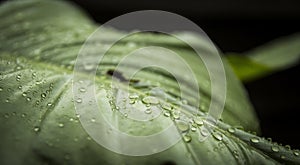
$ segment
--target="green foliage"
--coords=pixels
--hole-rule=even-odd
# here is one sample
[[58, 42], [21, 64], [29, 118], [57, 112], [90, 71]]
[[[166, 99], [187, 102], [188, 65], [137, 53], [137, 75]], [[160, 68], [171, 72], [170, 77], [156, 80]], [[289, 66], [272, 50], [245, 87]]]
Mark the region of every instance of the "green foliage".
[[[117, 154], [106, 149], [95, 142], [83, 129], [75, 112], [74, 102], [79, 103], [83, 100], [73, 100], [72, 88], [73, 68], [78, 52], [85, 40], [98, 27], [80, 11], [67, 3], [59, 1], [45, 1], [31, 0], [7, 2], [0, 7], [1, 28], [0, 63], [0, 133], [0, 164], [144, 164], [163, 164], [171, 161], [177, 164], [277, 164], [281, 163], [292, 164], [299, 164], [300, 160], [299, 152], [276, 144], [247, 132], [259, 132], [258, 122], [244, 90], [224, 59], [227, 82], [227, 95], [225, 109], [222, 115], [222, 120], [215, 126], [211, 125], [213, 132], [203, 143], [198, 140], [201, 136], [205, 136], [202, 129], [211, 124], [202, 118], [206, 115], [210, 99], [210, 87], [208, 74], [203, 64], [189, 47], [180, 41], [169, 36], [158, 34], [138, 34], [126, 38], [112, 47], [108, 53], [113, 55], [104, 60], [107, 64], [95, 75], [97, 102], [105, 104], [110, 101], [105, 94], [112, 90], [110, 85], [111, 77], [105, 73], [113, 68], [123, 56], [134, 49], [148, 45], [161, 45], [174, 51], [187, 61], [190, 66], [200, 68], [202, 76], [196, 76], [200, 87], [201, 101], [200, 110], [196, 109], [199, 115], [195, 115], [194, 94], [187, 86], [183, 90], [188, 94], [187, 103], [181, 110], [178, 105], [185, 101], [176, 99], [179, 93], [175, 80], [160, 72], [143, 70], [135, 77], [141, 82], [148, 82], [147, 86], [154, 86], [158, 82], [162, 82], [159, 87], [167, 91], [169, 97], [175, 101], [170, 104], [182, 113], [192, 118], [194, 122], [198, 119], [205, 123], [196, 125], [188, 124], [189, 130], [182, 135], [183, 139], [175, 145], [163, 152], [148, 156], [135, 157]], [[146, 135], [162, 129], [164, 125], [174, 121], [174, 114], [160, 116], [151, 122], [151, 125], [143, 126], [132, 120], [123, 117], [120, 113], [116, 112], [109, 118], [117, 118], [116, 122], [121, 130], [133, 135]], [[143, 97], [147, 97], [148, 88], [140, 88], [136, 86], [130, 86], [130, 91], [139, 95], [136, 101], [141, 102]], [[100, 40], [95, 43], [88, 43], [90, 47], [101, 51], [101, 46], [105, 46], [105, 41]], [[107, 28], [107, 39], [120, 32]], [[122, 86], [115, 91], [123, 92], [122, 81], [115, 81]], [[169, 141], [168, 136], [159, 141]], [[239, 130], [236, 126], [245, 128]], [[104, 113], [106, 109], [99, 109]], [[133, 42], [136, 47], [131, 47]], [[198, 131], [192, 131], [192, 127]]]

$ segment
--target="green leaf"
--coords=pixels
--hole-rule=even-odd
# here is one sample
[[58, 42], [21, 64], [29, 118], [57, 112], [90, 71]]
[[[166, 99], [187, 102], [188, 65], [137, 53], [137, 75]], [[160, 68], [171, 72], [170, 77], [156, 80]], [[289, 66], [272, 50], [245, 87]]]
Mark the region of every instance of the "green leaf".
[[300, 55], [300, 34], [293, 34], [293, 35], [285, 37], [280, 38], [263, 45], [241, 55], [239, 54], [230, 53], [226, 56], [228, 61], [232, 67], [235, 73], [239, 78], [241, 80], [246, 82], [254, 80], [263, 77], [272, 73], [292, 67], [299, 63]]
[[[88, 80], [88, 75], [82, 74], [86, 79], [82, 81], [73, 80], [73, 68], [78, 52], [85, 40], [97, 27], [80, 11], [67, 3], [59, 1], [45, 1], [32, 0], [28, 1], [14, 1], [3, 4], [0, 8], [0, 32], [1, 36], [0, 55], [0, 133], [0, 164], [142, 164], [166, 164], [172, 162], [178, 164], [276, 164], [282, 163], [295, 164], [300, 162], [299, 151], [291, 150], [244, 131], [259, 132], [258, 122], [241, 84], [230, 70], [228, 64], [224, 61], [227, 83], [227, 95], [225, 109], [222, 115], [222, 120], [215, 125], [203, 119], [207, 114], [207, 110], [210, 100], [210, 90], [209, 77], [202, 61], [198, 59], [193, 50], [184, 43], [173, 37], [159, 34], [143, 33], [130, 36], [119, 42], [111, 48], [106, 59], [95, 79], [95, 90], [101, 113], [112, 112], [112, 116], [105, 116], [119, 129], [131, 135], [149, 135], [163, 129], [165, 125], [175, 122], [179, 130], [171, 132], [169, 136], [164, 137], [159, 141], [167, 143], [171, 136], [182, 135], [183, 139], [167, 150], [153, 155], [135, 157], [114, 153], [95, 142], [82, 127], [75, 110], [74, 103], [83, 104], [86, 98], [73, 99], [72, 81], [79, 84]], [[202, 109], [198, 110], [194, 100], [194, 92], [187, 86], [183, 89], [187, 94], [187, 104], [180, 106], [184, 101], [176, 99], [180, 92], [176, 81], [167, 74], [157, 70], [142, 70], [136, 76], [141, 84], [145, 86], [131, 85], [129, 91], [139, 96], [135, 104], [142, 104], [142, 98], [147, 96], [151, 86], [157, 86], [157, 82], [160, 82], [160, 87], [173, 102], [167, 102], [158, 97], [160, 104], [168, 103], [181, 112], [181, 116], [203, 121], [203, 125], [197, 125], [193, 133], [191, 123], [186, 123], [189, 127], [188, 133], [181, 134], [179, 125], [174, 121], [174, 112], [168, 117], [161, 115], [154, 119], [148, 126], [125, 117], [119, 112], [110, 107], [116, 105], [113, 98], [115, 93], [126, 92], [123, 81], [114, 81], [107, 72], [115, 68], [117, 63], [128, 53], [136, 49], [148, 45], [159, 45], [172, 50], [184, 58], [191, 67], [200, 68], [202, 76], [196, 75], [200, 88]], [[105, 41], [100, 40], [93, 43], [87, 43], [92, 50], [101, 51], [101, 47], [105, 45]], [[206, 140], [201, 142], [197, 139], [205, 138], [205, 128], [211, 128], [213, 136], [208, 136]], [[107, 29], [106, 39], [123, 32]], [[111, 93], [112, 89], [110, 85], [111, 81], [121, 86]], [[89, 122], [94, 123], [100, 122], [91, 117]], [[245, 130], [239, 130], [234, 126], [242, 126]], [[88, 110], [90, 104], [86, 104], [83, 110]], [[111, 134], [107, 133], [104, 137], [109, 138]], [[135, 144], [128, 142], [128, 147]], [[163, 110], [162, 104], [158, 109]], [[131, 68], [136, 64], [130, 64]], [[131, 101], [127, 97], [126, 102]], [[123, 77], [127, 78], [125, 72]]]

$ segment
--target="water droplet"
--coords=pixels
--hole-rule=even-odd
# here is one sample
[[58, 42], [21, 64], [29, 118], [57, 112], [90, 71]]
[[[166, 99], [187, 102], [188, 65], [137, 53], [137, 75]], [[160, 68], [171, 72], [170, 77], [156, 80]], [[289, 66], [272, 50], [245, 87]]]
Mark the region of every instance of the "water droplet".
[[279, 152], [279, 147], [277, 146], [272, 146], [271, 149], [273, 152]]
[[25, 116], [26, 118], [26, 114], [24, 113], [20, 116], [24, 118]]
[[4, 118], [9, 118], [9, 114], [7, 113], [5, 113], [4, 116]]
[[41, 95], [42, 98], [45, 98], [46, 96], [45, 92], [44, 94], [43, 92]]
[[65, 127], [64, 126], [64, 124], [62, 123], [60, 123], [57, 125], [61, 128]]
[[136, 94], [132, 94], [134, 95], [130, 95], [129, 98], [132, 99], [136, 99], [140, 97]]
[[75, 120], [72, 118], [70, 118], [69, 121], [71, 121], [71, 122]]
[[233, 128], [229, 128], [226, 130], [230, 133], [234, 133], [235, 131], [235, 129]]
[[300, 154], [298, 151], [295, 151], [293, 152], [295, 156], [299, 156]]
[[195, 127], [191, 127], [191, 131], [194, 132], [198, 129]]
[[164, 112], [164, 116], [169, 117], [170, 117], [170, 112]]
[[27, 95], [26, 91], [25, 93], [24, 91], [22, 94], [23, 97], [26, 97]]
[[52, 103], [50, 102], [48, 103], [47, 104], [48, 107], [52, 106]]
[[130, 100], [129, 104], [135, 104], [135, 100]]
[[0, 86], [0, 92], [4, 91], [3, 90], [2, 86], [1, 88]]
[[192, 138], [190, 135], [187, 134], [183, 136], [183, 140], [187, 143], [191, 142]]
[[189, 125], [187, 123], [180, 121], [178, 122], [177, 123], [177, 127], [181, 132], [185, 132], [189, 130]]
[[19, 84], [18, 89], [22, 89], [22, 86], [20, 85]]
[[75, 101], [78, 103], [82, 103], [82, 99], [80, 98], [79, 98]]
[[205, 137], [207, 137], [209, 134], [208, 130], [205, 128], [204, 128], [200, 130], [201, 135]]
[[166, 103], [162, 104], [161, 106], [163, 109], [171, 111], [172, 110], [172, 106], [170, 104]]
[[35, 78], [36, 77], [36, 73], [34, 73], [36, 72], [32, 73], [32, 78]]
[[249, 140], [253, 143], [259, 143], [259, 139], [255, 137], [253, 137]]
[[95, 118], [93, 118], [92, 117], [91, 122], [95, 123], [93, 122], [96, 122]]
[[84, 88], [80, 88], [79, 91], [82, 92], [86, 92], [86, 89]]
[[26, 98], [27, 101], [31, 101], [31, 98], [29, 97]]
[[285, 147], [287, 150], [291, 150], [291, 146], [289, 145], [285, 145]]
[[158, 104], [159, 102], [158, 98], [157, 100], [156, 97], [151, 96], [147, 96], [143, 98], [142, 101], [143, 103], [148, 104]]
[[187, 100], [182, 100], [182, 104], [186, 104], [184, 105], [188, 104], [188, 101]]
[[8, 98], [4, 101], [7, 103], [11, 102], [10, 101]]
[[21, 77], [21, 75], [19, 73], [16, 77], [16, 80], [19, 81], [20, 81]]
[[285, 159], [286, 157], [283, 155], [280, 156], [281, 159]]
[[153, 111], [149, 108], [148, 107], [145, 111], [146, 114], [151, 114], [152, 112]]
[[216, 140], [221, 141], [223, 138], [222, 134], [218, 133], [213, 133], [213, 136]]
[[35, 126], [33, 130], [36, 132], [39, 132], [40, 130], [40, 129], [37, 125], [36, 128]]
[[178, 111], [173, 111], [172, 114], [173, 118], [177, 120], [180, 118], [180, 112]]
[[199, 117], [197, 117], [193, 119], [196, 124], [200, 126], [204, 124], [203, 120]]

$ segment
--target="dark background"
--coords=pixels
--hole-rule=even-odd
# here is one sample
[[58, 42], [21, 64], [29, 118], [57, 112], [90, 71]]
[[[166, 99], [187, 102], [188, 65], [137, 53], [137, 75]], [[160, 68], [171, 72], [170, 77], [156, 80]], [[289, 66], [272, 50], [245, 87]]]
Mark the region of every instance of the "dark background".
[[[151, 9], [170, 11], [181, 15], [191, 20], [200, 26], [223, 52], [243, 52], [279, 37], [289, 35], [300, 31], [300, 1], [296, 0], [226, 0], [186, 0], [182, 1], [164, 0], [157, 1], [153, 0], [144, 1], [140, 0], [125, 1], [109, 0], [104, 1], [92, 0], [71, 0], [83, 8], [99, 23], [104, 23], [113, 18], [132, 11]], [[299, 124], [300, 118], [300, 107], [299, 103], [300, 99], [300, 90], [299, 86], [300, 82], [299, 75], [300, 67], [297, 66], [287, 70], [282, 71], [257, 81], [245, 84], [258, 115], [261, 123], [262, 133], [263, 137], [272, 137], [273, 140], [284, 145], [288, 144], [295, 148], [300, 148], [300, 142], [299, 144], [300, 134]]]
[[[181, 15], [191, 20], [200, 26], [223, 52], [243, 52], [279, 37], [289, 35], [300, 31], [300, 0], [184, 0], [180, 1], [170, 0], [119, 0], [70, 0], [82, 7], [96, 22], [103, 23], [117, 16], [139, 10], [152, 9], [170, 11]], [[300, 148], [300, 131], [299, 127], [300, 117], [300, 87], [299, 89], [300, 79], [298, 78], [300, 71], [299, 65], [287, 70], [279, 72], [265, 78], [245, 84], [252, 102], [256, 110], [261, 123], [262, 133], [263, 137], [272, 137], [273, 141], [276, 141], [284, 145], [288, 144], [295, 148]]]

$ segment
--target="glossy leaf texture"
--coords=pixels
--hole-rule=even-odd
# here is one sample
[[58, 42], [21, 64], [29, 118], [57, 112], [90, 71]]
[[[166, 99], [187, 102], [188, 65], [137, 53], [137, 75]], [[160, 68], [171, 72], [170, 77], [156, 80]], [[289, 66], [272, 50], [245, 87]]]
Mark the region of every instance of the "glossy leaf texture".
[[[113, 120], [120, 130], [133, 135], [149, 135], [163, 129], [164, 125], [175, 122], [178, 127], [178, 133], [184, 137], [169, 149], [153, 155], [136, 157], [118, 154], [108, 150], [95, 142], [84, 130], [79, 120], [80, 116], [75, 111], [74, 103], [81, 104], [85, 103], [85, 98], [73, 99], [72, 85], [73, 79], [73, 68], [79, 50], [87, 38], [97, 27], [88, 17], [75, 7], [62, 1], [46, 1], [30, 0], [28, 1], [13, 1], [5, 3], [0, 8], [1, 28], [0, 63], [0, 105], [1, 109], [0, 126], [0, 164], [154, 164], [278, 164], [282, 163], [291, 164], [299, 164], [300, 160], [298, 151], [274, 143], [245, 131], [259, 132], [258, 122], [245, 92], [240, 83], [224, 60], [227, 83], [227, 95], [225, 109], [222, 115], [222, 120], [215, 126], [204, 120], [210, 100], [210, 86], [208, 74], [202, 62], [188, 46], [180, 41], [167, 35], [147, 33], [137, 34], [126, 38], [112, 47], [108, 53], [112, 55], [104, 59], [105, 64], [96, 74], [95, 83], [97, 100], [100, 105], [110, 104], [113, 115], [108, 117]], [[186, 86], [184, 92], [188, 93], [188, 97], [183, 100], [178, 100], [179, 91], [175, 80], [166, 74], [153, 70], [143, 70], [135, 76], [140, 82], [130, 86], [129, 91], [136, 96], [134, 102], [142, 105], [149, 93], [150, 87], [157, 86], [164, 90], [166, 96], [173, 102], [166, 102], [157, 97], [153, 97], [160, 102], [152, 101], [155, 108], [170, 114], [162, 114], [147, 125], [143, 125], [126, 117], [118, 112], [112, 91], [124, 93], [123, 82], [114, 80], [106, 73], [115, 68], [120, 59], [130, 51], [148, 45], [158, 45], [172, 50], [177, 53], [188, 62], [190, 66], [201, 69], [201, 76], [196, 75], [197, 80], [200, 87], [201, 101], [200, 109], [196, 108], [193, 91]], [[100, 40], [93, 43], [88, 43], [92, 50], [101, 51], [101, 47], [105, 47], [105, 41]], [[180, 114], [180, 118], [186, 118], [190, 120], [184, 126], [177, 124], [176, 110]], [[108, 28], [106, 35], [108, 39], [121, 32]], [[202, 142], [198, 140], [207, 136], [206, 126], [212, 126], [212, 135]], [[110, 85], [112, 80], [121, 87], [113, 90]], [[169, 136], [159, 140], [167, 143]], [[102, 106], [101, 112], [105, 113], [107, 109]], [[94, 119], [90, 118], [91, 123], [98, 123]], [[166, 108], [165, 104], [171, 105], [172, 109]], [[82, 93], [87, 89], [77, 89]], [[187, 32], [180, 35], [192, 35]], [[132, 98], [128, 98], [124, 101], [132, 101]], [[202, 41], [199, 37], [195, 42]], [[244, 127], [244, 131], [237, 128]], [[82, 83], [82, 80], [74, 83]]]

